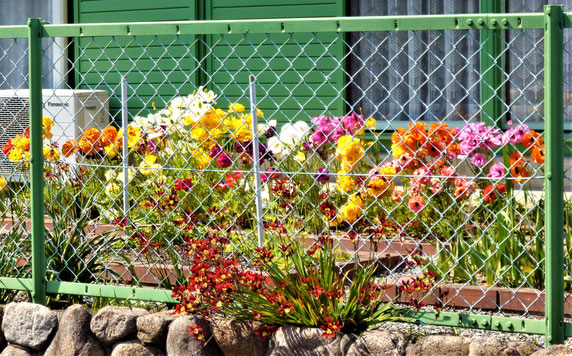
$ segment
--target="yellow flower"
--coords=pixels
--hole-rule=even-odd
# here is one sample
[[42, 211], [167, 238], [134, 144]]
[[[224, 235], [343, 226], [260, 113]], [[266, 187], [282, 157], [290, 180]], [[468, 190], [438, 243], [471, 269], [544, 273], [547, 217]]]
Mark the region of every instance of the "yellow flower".
[[373, 179], [367, 184], [367, 186], [370, 196], [371, 196], [375, 198], [380, 198], [387, 193], [389, 184], [387, 180], [383, 177], [377, 177]]
[[17, 147], [14, 147], [9, 153], [8, 158], [11, 162], [22, 160], [24, 157], [24, 152]]
[[4, 177], [0, 177], [0, 192], [3, 192], [8, 190], [8, 188], [6, 180]]
[[376, 128], [377, 120], [372, 117], [370, 117], [370, 118], [366, 120], [365, 124], [370, 130], [374, 130]]
[[363, 202], [361, 198], [357, 195], [352, 195], [349, 200], [340, 210], [340, 215], [350, 224], [352, 224], [358, 220], [362, 212], [363, 206]]
[[210, 137], [208, 133], [203, 127], [198, 126], [194, 128], [193, 128], [190, 133], [191, 138], [198, 142], [202, 143], [209, 139], [209, 137]]
[[197, 159], [197, 162], [200, 169], [204, 169], [210, 164], [211, 158], [208, 153], [207, 151], [199, 150], [193, 154], [193, 157]]
[[346, 193], [354, 189], [355, 187], [355, 180], [349, 175], [346, 174], [348, 173], [344, 170], [338, 171], [337, 188], [340, 191], [346, 192]]
[[304, 153], [303, 152], [299, 152], [299, 153], [294, 156], [294, 157], [297, 161], [301, 163], [305, 161], [306, 159], [306, 157]]
[[252, 131], [247, 126], [243, 124], [238, 129], [234, 134], [234, 137], [237, 141], [242, 142], [247, 142], [252, 140], [253, 136]]
[[28, 137], [17, 135], [12, 139], [12, 143], [13, 143], [15, 147], [24, 152], [30, 150], [30, 140]]
[[[131, 149], [138, 148], [139, 144], [139, 143], [142, 139], [142, 132], [140, 128], [138, 127], [133, 126], [129, 125], [127, 129], [128, 144], [128, 148]], [[118, 141], [122, 140], [123, 136], [123, 129], [120, 129], [117, 134], [117, 141]]]
[[44, 139], [49, 138], [50, 140], [53, 136], [52, 132], [51, 134], [51, 129], [53, 128], [54, 124], [52, 119], [48, 117], [43, 117], [42, 119], [43, 133], [43, 137]]
[[106, 185], [105, 191], [107, 195], [113, 198], [115, 198], [118, 193], [121, 192], [121, 186], [113, 182]]
[[234, 103], [229, 105], [229, 112], [234, 112], [239, 113], [244, 111], [245, 109], [244, 105], [243, 105], [239, 103]]
[[336, 150], [338, 157], [342, 162], [342, 163], [347, 170], [354, 169], [356, 164], [364, 155], [363, 142], [359, 139], [353, 137], [349, 135], [344, 135], [338, 139]]
[[55, 148], [47, 146], [43, 146], [43, 154], [46, 160], [52, 162], [56, 161], [60, 159], [60, 152]]
[[226, 117], [223, 122], [224, 125], [227, 129], [235, 131], [236, 130], [243, 124], [243, 122], [235, 116], [231, 115], [227, 117]]
[[140, 171], [143, 175], [148, 176], [154, 174], [156, 170], [157, 171], [160, 170], [161, 166], [155, 162], [157, 158], [156, 155], [149, 155], [145, 157], [145, 158], [141, 163], [139, 167]]

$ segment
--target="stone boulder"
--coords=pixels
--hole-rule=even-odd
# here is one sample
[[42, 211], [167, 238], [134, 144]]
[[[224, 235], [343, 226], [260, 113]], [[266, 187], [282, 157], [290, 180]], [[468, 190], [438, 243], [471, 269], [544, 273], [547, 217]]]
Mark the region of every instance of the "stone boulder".
[[446, 335], [429, 335], [418, 340], [415, 344], [411, 344], [407, 347], [406, 354], [409, 356], [424, 356], [429, 355], [452, 356], [464, 356], [469, 354], [470, 349], [471, 339], [462, 337]]
[[106, 351], [101, 343], [92, 333], [90, 329], [91, 314], [86, 308], [81, 305], [72, 305], [65, 310], [60, 319], [59, 326], [52, 342], [46, 351], [44, 356], [68, 356], [83, 355], [102, 356], [106, 355]]
[[502, 356], [519, 356], [521, 355], [520, 351], [503, 342], [499, 339], [493, 338], [476, 338], [471, 341], [469, 349], [469, 356], [487, 356], [491, 355]]
[[338, 356], [342, 356], [346, 354], [351, 344], [357, 338], [353, 335], [346, 335], [337, 331], [335, 337], [327, 338], [322, 336], [323, 331], [318, 328], [309, 328], [290, 326], [285, 326], [278, 329], [271, 339], [267, 355], [280, 356], [313, 355]]
[[56, 314], [46, 307], [41, 305], [24, 302], [25, 303], [11, 303], [6, 305], [4, 316], [2, 322], [2, 327], [6, 340], [10, 343], [22, 346], [36, 350], [41, 350], [45, 348], [57, 327], [57, 318]]
[[234, 319], [216, 319], [211, 322], [214, 337], [217, 343], [226, 356], [241, 356], [245, 355], [258, 356], [264, 356], [268, 350], [268, 346], [270, 338], [261, 339], [256, 333], [263, 324], [259, 322], [245, 321], [241, 321]]
[[407, 338], [403, 333], [397, 332], [392, 332], [377, 330], [365, 331], [362, 336], [358, 337], [356, 341], [349, 347], [347, 354], [349, 356], [373, 355], [386, 356], [397, 356], [404, 355], [407, 344]]
[[34, 353], [27, 349], [23, 347], [16, 345], [8, 345], [0, 354], [0, 356], [34, 356]]
[[112, 306], [108, 306], [101, 309], [91, 320], [90, 326], [92, 331], [98, 339], [102, 341], [106, 345], [110, 346], [115, 343], [121, 340], [135, 338], [137, 331], [137, 318], [141, 316], [149, 314], [149, 312], [143, 309], [137, 308], [120, 307]]
[[553, 345], [549, 347], [548, 348], [539, 350], [533, 353], [531, 356], [572, 356], [572, 348], [568, 346], [564, 345]]
[[118, 343], [112, 348], [111, 356], [165, 356], [164, 352], [157, 348], [149, 345], [145, 345], [137, 340], [131, 340]]
[[509, 341], [508, 346], [515, 349], [520, 352], [520, 355], [530, 355], [539, 350], [540, 350], [544, 349], [537, 344], [534, 344], [530, 342], [523, 342], [519, 341], [517, 342], [510, 342]]
[[162, 312], [142, 316], [138, 318], [136, 323], [137, 329], [137, 338], [142, 342], [148, 344], [164, 345], [169, 326], [177, 317], [169, 312]]
[[[179, 317], [170, 324], [167, 337], [166, 351], [168, 356], [185, 356], [189, 355], [204, 356], [217, 356], [223, 354], [212, 335], [209, 323], [203, 318], [191, 315], [185, 315]], [[189, 328], [198, 325], [206, 332], [205, 341], [198, 341], [193, 335], [189, 333]]]

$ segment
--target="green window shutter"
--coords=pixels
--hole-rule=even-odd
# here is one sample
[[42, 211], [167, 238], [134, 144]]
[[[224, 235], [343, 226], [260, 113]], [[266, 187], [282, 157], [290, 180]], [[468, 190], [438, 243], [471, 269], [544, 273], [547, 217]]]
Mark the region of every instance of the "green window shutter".
[[[161, 109], [174, 96], [192, 93], [197, 78], [196, 61], [192, 58], [196, 55], [195, 40], [193, 36], [137, 36], [135, 37], [100, 37], [76, 39], [75, 53], [76, 57], [76, 86], [80, 88], [94, 88], [107, 90], [113, 95], [110, 99], [110, 111], [117, 121], [120, 107], [120, 80], [122, 75], [126, 76], [128, 82], [136, 95], [129, 100], [130, 113], [145, 115], [151, 111], [154, 102]], [[193, 0], [171, 0], [167, 1], [147, 0], [75, 0], [74, 18], [76, 23], [144, 22], [151, 21], [183, 21], [196, 19], [196, 11]]]
[[[306, 120], [319, 114], [342, 115], [345, 111], [345, 77], [343, 60], [345, 47], [343, 34], [284, 33], [267, 35], [263, 34], [230, 34], [207, 36], [207, 53], [210, 54], [207, 64], [210, 80], [209, 87], [222, 97], [217, 100], [221, 106], [237, 101], [248, 107], [248, 78], [250, 74], [256, 75], [260, 84], [257, 89], [258, 106], [264, 111], [266, 119], [275, 119], [280, 122]], [[218, 20], [290, 18], [344, 16], [344, 0], [207, 0], [207, 19]]]

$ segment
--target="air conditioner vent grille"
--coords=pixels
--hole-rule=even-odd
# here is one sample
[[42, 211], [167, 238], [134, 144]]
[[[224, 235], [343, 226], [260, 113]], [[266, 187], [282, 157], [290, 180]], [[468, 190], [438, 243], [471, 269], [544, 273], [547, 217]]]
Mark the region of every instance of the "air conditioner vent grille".
[[[29, 118], [29, 98], [13, 97], [0, 97], [0, 147], [1, 147], [16, 135], [20, 135], [28, 126]], [[8, 176], [14, 174], [16, 166], [8, 161], [8, 159], [0, 150], [0, 176]]]

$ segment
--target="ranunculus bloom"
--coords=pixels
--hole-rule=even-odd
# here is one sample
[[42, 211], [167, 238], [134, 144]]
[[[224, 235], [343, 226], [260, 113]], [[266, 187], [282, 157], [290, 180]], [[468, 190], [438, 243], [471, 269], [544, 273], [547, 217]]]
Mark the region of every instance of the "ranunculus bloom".
[[316, 175], [315, 174], [315, 179], [318, 183], [322, 184], [326, 184], [329, 181], [330, 177], [330, 171], [327, 169], [323, 168], [319, 168]]
[[227, 168], [231, 166], [233, 162], [232, 159], [232, 158], [227, 152], [223, 152], [219, 154], [216, 160], [218, 166], [222, 168]]
[[64, 143], [62, 147], [62, 152], [65, 157], [70, 157], [77, 149], [75, 142], [75, 140], [69, 140]]
[[497, 198], [494, 185], [487, 185], [483, 191], [483, 199], [486, 204], [489, 204], [495, 201]]
[[216, 144], [209, 150], [209, 157], [214, 158], [216, 158], [223, 150], [220, 145]]
[[277, 179], [281, 177], [281, 174], [276, 168], [272, 167], [268, 167], [261, 175], [261, 180], [264, 184], [265, 183], [269, 180]]
[[397, 189], [395, 190], [394, 190], [392, 195], [391, 197], [392, 201], [396, 202], [397, 203], [401, 202], [402, 199], [404, 194], [402, 190]]
[[475, 166], [480, 167], [484, 166], [487, 162], [487, 160], [485, 154], [478, 152], [480, 153], [476, 153], [471, 156], [471, 161]]
[[456, 167], [450, 166], [446, 166], [441, 169], [441, 175], [448, 181], [449, 181], [453, 180], [456, 175], [455, 168]]
[[420, 213], [424, 208], [426, 203], [425, 202], [422, 196], [418, 195], [414, 195], [409, 199], [408, 204], [409, 209], [416, 213]]
[[503, 178], [505, 175], [506, 174], [504, 165], [501, 163], [497, 163], [491, 167], [489, 172], [488, 177], [492, 178], [497, 179]]

